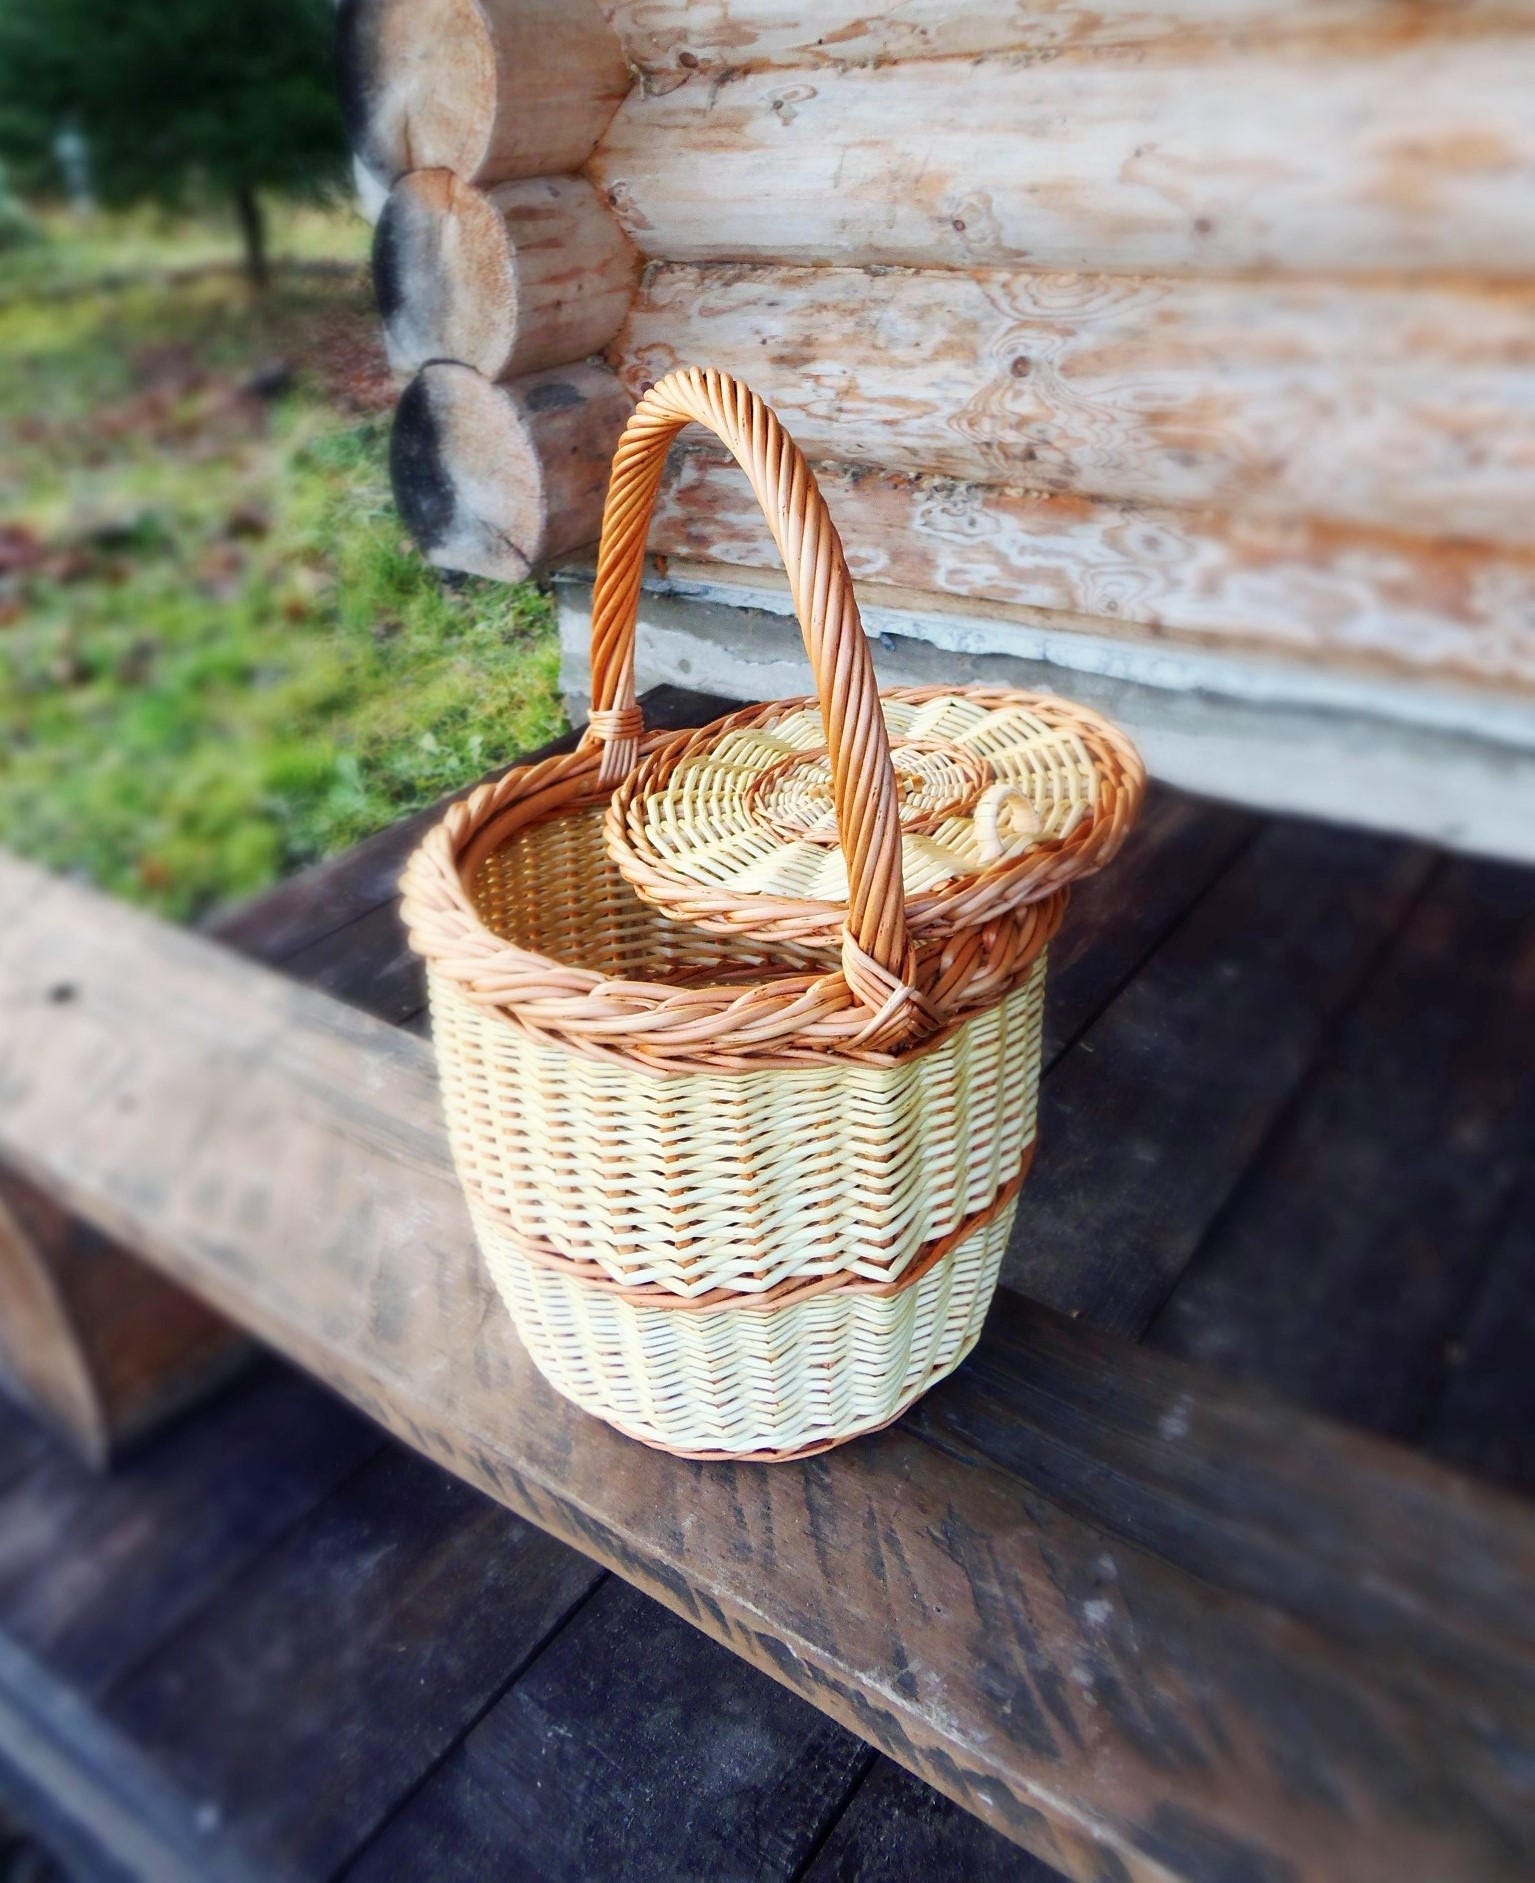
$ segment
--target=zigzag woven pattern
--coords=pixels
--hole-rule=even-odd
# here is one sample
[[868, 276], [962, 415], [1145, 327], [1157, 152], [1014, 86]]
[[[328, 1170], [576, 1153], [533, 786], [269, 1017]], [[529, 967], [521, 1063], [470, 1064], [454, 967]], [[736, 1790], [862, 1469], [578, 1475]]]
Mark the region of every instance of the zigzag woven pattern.
[[662, 1079], [625, 1060], [574, 1058], [559, 1044], [498, 1020], [432, 976], [432, 1008], [451, 1144], [465, 1190], [527, 1239], [547, 1244], [621, 1282], [694, 1301], [724, 1288], [745, 1299], [789, 1281], [847, 1274], [882, 1283], [897, 1280], [925, 1246], [986, 1205], [1019, 1168], [1034, 1139], [1045, 973], [1042, 956], [1027, 979], [1003, 1001], [970, 1017], [923, 1050], [884, 1064], [821, 1062], [751, 1073], [710, 1071]]
[[914, 1282], [890, 1294], [833, 1289], [768, 1311], [691, 1313], [643, 1305], [595, 1288], [530, 1257], [522, 1242], [493, 1225], [477, 1222], [482, 1251], [533, 1358], [562, 1394], [635, 1437], [670, 1451], [701, 1457], [801, 1456], [887, 1424], [963, 1360], [980, 1334], [1016, 1213], [1015, 1197]]

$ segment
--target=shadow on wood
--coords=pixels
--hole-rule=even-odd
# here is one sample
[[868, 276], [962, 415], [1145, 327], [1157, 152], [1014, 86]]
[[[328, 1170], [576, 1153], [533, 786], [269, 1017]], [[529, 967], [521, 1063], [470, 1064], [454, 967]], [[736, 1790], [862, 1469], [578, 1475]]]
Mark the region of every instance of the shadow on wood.
[[226, 1321], [16, 1176], [0, 1174], [0, 1383], [91, 1463], [102, 1467], [127, 1445], [228, 1378], [248, 1355], [247, 1343]]

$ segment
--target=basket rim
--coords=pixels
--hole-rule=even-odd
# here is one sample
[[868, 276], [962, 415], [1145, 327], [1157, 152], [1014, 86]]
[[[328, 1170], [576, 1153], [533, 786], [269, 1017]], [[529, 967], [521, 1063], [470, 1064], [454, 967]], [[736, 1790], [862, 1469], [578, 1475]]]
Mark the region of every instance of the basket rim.
[[[585, 742], [577, 750], [509, 770], [457, 799], [412, 854], [401, 876], [401, 912], [413, 950], [466, 997], [513, 1026], [596, 1057], [645, 1066], [657, 1072], [743, 1070], [840, 1058], [882, 1065], [938, 1046], [957, 1026], [1004, 998], [1023, 982], [1061, 923], [1068, 893], [1064, 887], [1005, 916], [920, 950], [913, 988], [896, 990], [886, 1008], [876, 1013], [855, 994], [840, 966], [763, 972], [761, 980], [696, 986], [616, 977], [531, 950], [496, 934], [478, 915], [468, 884], [480, 862], [523, 831], [555, 816], [600, 808], [612, 795], [598, 784], [603, 749]], [[676, 740], [677, 733], [645, 734], [639, 745], [643, 757]], [[921, 1002], [923, 1025], [911, 1026], [911, 1003]]]

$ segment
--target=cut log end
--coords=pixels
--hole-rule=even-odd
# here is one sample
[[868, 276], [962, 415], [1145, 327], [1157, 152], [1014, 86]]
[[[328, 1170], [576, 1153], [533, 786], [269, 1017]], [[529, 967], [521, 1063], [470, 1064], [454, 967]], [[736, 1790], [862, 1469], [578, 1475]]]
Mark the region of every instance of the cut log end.
[[341, 100], [354, 152], [375, 177], [391, 182], [412, 168], [430, 164], [473, 174], [483, 162], [496, 109], [496, 63], [486, 19], [476, 0], [340, 0], [337, 21], [337, 73]]
[[452, 360], [472, 366], [494, 380], [512, 355], [517, 325], [517, 297], [514, 265], [505, 222], [487, 197], [444, 169], [409, 174], [392, 189], [376, 228], [372, 255], [375, 287], [391, 362], [397, 371], [409, 373], [432, 360]]
[[441, 169], [411, 173], [396, 184], [377, 227], [373, 255], [376, 287], [392, 364], [404, 374], [437, 360], [462, 362], [494, 381], [579, 359], [599, 351], [613, 338], [628, 313], [638, 274], [638, 260], [607, 206], [588, 183], [578, 178], [526, 179], [483, 192]]
[[589, 156], [630, 81], [619, 42], [590, 0], [340, 0], [337, 28], [337, 81], [353, 149], [374, 176], [391, 183], [411, 170], [440, 168], [483, 182], [576, 170]]
[[425, 366], [408, 385], [397, 412], [391, 445], [391, 477], [400, 514], [425, 557], [438, 568], [508, 581], [522, 580], [545, 563], [597, 539], [611, 456], [632, 403], [614, 374], [592, 363], [537, 373], [500, 387], [465, 365], [441, 362]]

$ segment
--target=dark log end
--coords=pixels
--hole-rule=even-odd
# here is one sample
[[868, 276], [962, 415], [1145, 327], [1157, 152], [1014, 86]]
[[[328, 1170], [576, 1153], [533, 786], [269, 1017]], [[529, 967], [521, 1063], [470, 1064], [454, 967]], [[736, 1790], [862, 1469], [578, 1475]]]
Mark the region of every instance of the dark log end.
[[454, 363], [436, 362], [423, 368], [406, 388], [396, 414], [390, 449], [391, 482], [400, 515], [423, 554], [437, 568], [508, 581], [525, 579], [543, 554], [547, 507], [542, 471], [528, 429], [513, 399], [470, 368]]
[[489, 198], [444, 169], [407, 174], [393, 188], [376, 227], [373, 254], [375, 285], [392, 364], [404, 374], [437, 359], [468, 364], [494, 381], [508, 369], [516, 337], [517, 303], [512, 256], [504, 217]]
[[632, 403], [619, 380], [604, 366], [587, 363], [530, 375], [500, 387], [459, 363], [433, 362], [417, 373], [400, 402], [391, 445], [391, 472], [399, 511], [426, 557], [437, 567], [504, 580], [521, 580], [544, 562], [597, 540], [612, 453]]
[[373, 176], [388, 184], [413, 168], [441, 165], [471, 176], [483, 162], [497, 112], [496, 56], [485, 17], [476, 0], [340, 0], [336, 29], [336, 77], [344, 117], [354, 151]]

